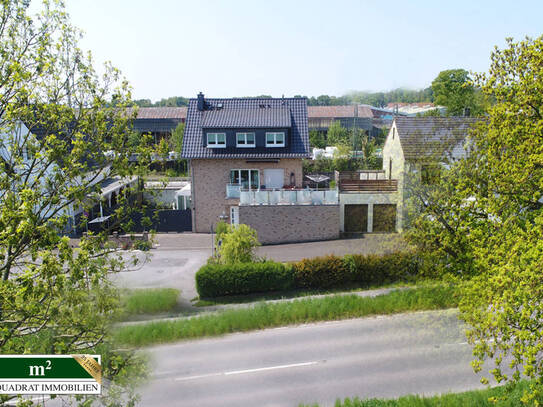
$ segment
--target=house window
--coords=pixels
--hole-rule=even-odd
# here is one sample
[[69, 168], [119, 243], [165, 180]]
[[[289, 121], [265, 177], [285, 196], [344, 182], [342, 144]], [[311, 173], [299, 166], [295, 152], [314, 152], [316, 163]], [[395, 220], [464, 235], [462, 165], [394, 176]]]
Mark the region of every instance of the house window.
[[226, 134], [224, 133], [207, 133], [207, 147], [210, 148], [225, 148], [226, 146]]
[[250, 147], [255, 147], [255, 133], [236, 133], [236, 146], [239, 147], [245, 148]]
[[260, 183], [259, 170], [253, 169], [234, 169], [230, 171], [230, 183], [234, 185], [240, 185], [244, 189], [259, 189]]
[[284, 147], [285, 145], [285, 133], [283, 132], [267, 132], [266, 135], [266, 147]]
[[422, 165], [421, 172], [421, 181], [423, 185], [434, 185], [438, 183], [440, 179], [440, 170], [441, 170], [440, 166], [435, 164], [429, 165]]

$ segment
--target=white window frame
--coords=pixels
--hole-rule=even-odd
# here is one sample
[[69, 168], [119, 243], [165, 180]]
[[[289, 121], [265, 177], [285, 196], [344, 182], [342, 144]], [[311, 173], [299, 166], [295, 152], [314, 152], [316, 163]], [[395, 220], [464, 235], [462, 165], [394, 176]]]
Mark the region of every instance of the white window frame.
[[[284, 147], [285, 145], [285, 132], [266, 132], [266, 136], [265, 134], [266, 140], [266, 147]], [[268, 143], [268, 135], [273, 135], [274, 137], [274, 143]], [[277, 143], [277, 137], [278, 135], [282, 135], [283, 139], [283, 142], [281, 143]]]
[[[229, 176], [233, 170], [238, 172], [238, 179], [242, 180], [241, 179], [241, 171], [248, 171], [249, 180], [248, 185], [248, 190], [260, 190], [261, 180], [261, 172], [259, 169], [253, 168], [233, 168], [235, 169], [230, 169], [230, 171]], [[258, 175], [258, 185], [256, 188], [252, 188], [251, 186], [253, 179], [252, 181], [251, 171], [256, 171]], [[233, 185], [242, 185], [240, 184], [230, 184]]]
[[[207, 147], [210, 148], [226, 148], [226, 133], [218, 132], [209, 132], [211, 133], [207, 133], [206, 138], [207, 136]], [[218, 141], [218, 136], [220, 136], [221, 134], [224, 138], [224, 143], [219, 144]], [[211, 140], [211, 135], [213, 138], [213, 140]]]
[[[254, 132], [237, 132], [236, 135], [236, 147], [241, 148], [254, 148], [256, 145], [256, 136]], [[253, 136], [253, 142], [252, 144], [248, 144], [247, 139], [249, 134]], [[244, 144], [240, 144], [239, 141], [239, 136], [243, 136], [243, 138]]]

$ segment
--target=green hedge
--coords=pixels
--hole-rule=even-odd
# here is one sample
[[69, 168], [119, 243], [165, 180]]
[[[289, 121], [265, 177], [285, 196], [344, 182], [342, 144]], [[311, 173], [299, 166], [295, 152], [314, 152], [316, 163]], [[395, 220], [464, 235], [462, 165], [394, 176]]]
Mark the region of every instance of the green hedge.
[[361, 286], [377, 285], [394, 282], [411, 280], [418, 272], [418, 264], [416, 256], [411, 253], [397, 252], [383, 255], [347, 255], [343, 258], [335, 256], [328, 256], [302, 260], [293, 264], [296, 286], [300, 288], [311, 288], [324, 289], [355, 284]]
[[270, 262], [256, 263], [216, 264], [209, 264], [202, 267], [196, 274], [196, 288], [201, 298], [206, 298], [222, 296], [281, 290], [286, 290], [294, 288], [294, 281], [291, 266], [280, 263]]
[[383, 255], [348, 255], [344, 257], [328, 256], [306, 259], [287, 265], [273, 262], [255, 263], [241, 263], [224, 265], [216, 264], [209, 264], [202, 267], [196, 274], [196, 287], [201, 298], [207, 298], [230, 295], [245, 294], [300, 288], [321, 289], [338, 288], [355, 285], [360, 287], [412, 280], [418, 273], [418, 263], [417, 258], [413, 253], [396, 252]]

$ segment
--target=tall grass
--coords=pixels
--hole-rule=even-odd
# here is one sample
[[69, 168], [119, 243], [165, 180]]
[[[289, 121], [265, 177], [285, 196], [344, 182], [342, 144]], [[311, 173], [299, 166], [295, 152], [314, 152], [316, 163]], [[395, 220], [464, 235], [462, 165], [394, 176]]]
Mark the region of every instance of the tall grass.
[[[509, 388], [502, 386], [481, 390], [477, 390], [458, 393], [452, 393], [430, 397], [423, 397], [411, 395], [389, 400], [379, 399], [369, 399], [361, 400], [358, 398], [341, 401], [336, 401], [335, 407], [516, 407], [525, 405], [521, 400], [524, 392], [529, 390], [529, 382], [522, 381]], [[316, 403], [310, 407], [319, 407]]]
[[153, 288], [151, 289], [138, 289], [130, 290], [122, 296], [122, 308], [125, 315], [153, 314], [171, 311], [175, 308], [180, 291], [172, 288]]
[[153, 323], [124, 326], [118, 329], [115, 334], [117, 339], [122, 343], [134, 346], [142, 346], [179, 340], [221, 335], [234, 332], [240, 332], [287, 325], [319, 321], [345, 319], [372, 315], [387, 314], [410, 311], [451, 308], [457, 306], [457, 299], [451, 286], [435, 286], [398, 291], [371, 298], [360, 297], [355, 295], [304, 299], [291, 302], [270, 304], [260, 303], [251, 308], [228, 310], [215, 314], [181, 320], [152, 322]]

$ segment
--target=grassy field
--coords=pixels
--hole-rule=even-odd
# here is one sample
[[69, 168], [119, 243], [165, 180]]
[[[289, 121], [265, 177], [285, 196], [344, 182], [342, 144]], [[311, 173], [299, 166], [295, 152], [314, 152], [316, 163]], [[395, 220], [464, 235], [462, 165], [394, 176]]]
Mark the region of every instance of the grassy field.
[[[347, 399], [335, 402], [335, 407], [518, 407], [524, 405], [521, 400], [525, 390], [529, 390], [529, 382], [523, 381], [515, 385], [508, 391], [505, 386], [494, 387], [489, 389], [447, 394], [430, 397], [406, 396], [396, 399], [382, 400], [384, 399], [371, 399], [361, 400], [357, 398], [353, 399]], [[299, 407], [320, 407], [316, 404], [312, 405], [302, 405]]]
[[123, 314], [128, 316], [132, 315], [151, 314], [163, 313], [171, 311], [176, 307], [179, 294], [179, 290], [171, 288], [155, 288], [151, 289], [139, 289], [129, 290], [123, 294], [121, 299], [122, 303]]
[[445, 286], [428, 286], [409, 290], [402, 290], [371, 298], [365, 298], [354, 295], [301, 299], [290, 302], [269, 304], [260, 303], [250, 308], [228, 310], [218, 313], [180, 320], [151, 322], [146, 324], [128, 325], [118, 328], [115, 334], [118, 342], [131, 346], [140, 346], [219, 335], [235, 332], [241, 332], [273, 327], [320, 321], [335, 320], [412, 311], [442, 309], [457, 307], [457, 300], [453, 288]]

